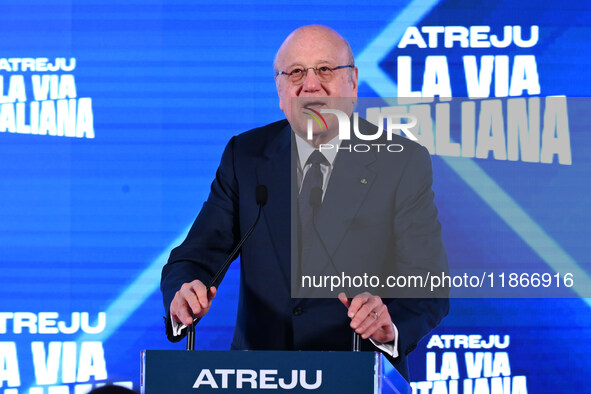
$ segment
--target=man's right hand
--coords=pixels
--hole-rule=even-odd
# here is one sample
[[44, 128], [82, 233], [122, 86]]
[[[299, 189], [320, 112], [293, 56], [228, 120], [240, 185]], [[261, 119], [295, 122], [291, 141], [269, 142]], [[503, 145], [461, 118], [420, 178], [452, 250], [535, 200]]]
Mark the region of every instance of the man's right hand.
[[216, 287], [211, 287], [208, 293], [206, 286], [200, 280], [195, 280], [191, 282], [183, 284], [180, 289], [176, 294], [170, 305], [170, 313], [173, 320], [188, 326], [194, 322], [190, 312], [192, 311], [196, 319], [202, 317], [208, 312], [217, 291]]

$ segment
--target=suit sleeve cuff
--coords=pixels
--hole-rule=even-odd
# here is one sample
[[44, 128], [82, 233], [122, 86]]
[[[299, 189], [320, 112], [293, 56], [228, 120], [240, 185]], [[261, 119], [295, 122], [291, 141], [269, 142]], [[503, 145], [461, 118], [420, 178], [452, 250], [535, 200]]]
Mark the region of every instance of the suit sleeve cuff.
[[399, 356], [398, 347], [398, 340], [399, 334], [396, 325], [392, 323], [394, 334], [394, 340], [389, 342], [384, 343], [375, 341], [370, 338], [370, 340], [374, 346], [384, 353], [389, 355], [393, 358], [397, 358]]

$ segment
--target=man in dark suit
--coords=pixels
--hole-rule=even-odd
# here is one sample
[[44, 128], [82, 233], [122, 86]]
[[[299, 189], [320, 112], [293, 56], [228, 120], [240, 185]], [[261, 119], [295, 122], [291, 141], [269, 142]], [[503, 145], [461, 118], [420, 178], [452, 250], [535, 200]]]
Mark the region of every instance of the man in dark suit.
[[[364, 262], [372, 261], [386, 273], [415, 272], [441, 272], [448, 267], [433, 199], [431, 164], [426, 148], [396, 135], [393, 142], [403, 146], [402, 152], [387, 155], [346, 153], [345, 149], [328, 151], [315, 162], [320, 147], [334, 142], [337, 135], [336, 118], [327, 117], [327, 129], [315, 128], [311, 140], [307, 136], [302, 109], [319, 110], [332, 98], [337, 98], [341, 109], [350, 116], [357, 97], [358, 74], [349, 45], [338, 33], [324, 26], [304, 26], [291, 33], [278, 51], [274, 64], [280, 105], [287, 119], [232, 137], [225, 150], [208, 198], [184, 242], [172, 251], [169, 261], [163, 270], [161, 286], [167, 318], [167, 334], [172, 341], [182, 339], [181, 327], [206, 314], [216, 293], [215, 286], [208, 290], [206, 286], [255, 219], [258, 209], [255, 200], [255, 186], [266, 185], [269, 197], [260, 222], [241, 249], [240, 299], [232, 349], [350, 350], [351, 327], [363, 337], [362, 349], [381, 351], [408, 380], [406, 357], [422, 337], [438, 324], [448, 311], [448, 299], [384, 299], [368, 292], [335, 296], [331, 298], [293, 298], [290, 289], [294, 275], [311, 266], [321, 272], [328, 272], [341, 266], [364, 268]], [[313, 224], [301, 218], [308, 208], [298, 204], [299, 226], [291, 227], [291, 190], [307, 193], [310, 181], [316, 175], [319, 184], [311, 188], [320, 190], [321, 208], [315, 207]], [[289, 254], [294, 241], [298, 246], [297, 261]], [[299, 255], [302, 250], [310, 251], [306, 260]], [[298, 233], [295, 241], [291, 240], [291, 233]], [[343, 142], [342, 148], [355, 141]], [[319, 227], [309, 232], [310, 225]]]

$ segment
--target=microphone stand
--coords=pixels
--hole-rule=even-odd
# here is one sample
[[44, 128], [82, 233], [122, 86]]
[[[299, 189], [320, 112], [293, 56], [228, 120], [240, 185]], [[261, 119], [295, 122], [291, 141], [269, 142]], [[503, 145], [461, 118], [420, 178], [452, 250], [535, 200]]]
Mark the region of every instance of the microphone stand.
[[195, 314], [191, 313], [193, 320], [191, 324], [187, 329], [187, 335], [186, 350], [194, 350], [195, 344], [195, 324], [196, 324], [194, 315]]
[[360, 352], [360, 335], [354, 330], [353, 331], [352, 351], [354, 352]]
[[[256, 219], [245, 235], [227, 258], [220, 269], [209, 283], [207, 287], [207, 294], [216, 283], [220, 277], [228, 268], [231, 262], [233, 261], [241, 247], [251, 234], [258, 222], [260, 218], [263, 206], [266, 204], [268, 196], [266, 186], [262, 185], [257, 185], [256, 190], [256, 201], [259, 208]], [[191, 325], [187, 327], [187, 337], [186, 350], [192, 351], [195, 347], [195, 327], [201, 319], [201, 317], [196, 320], [192, 312], [193, 321]]]

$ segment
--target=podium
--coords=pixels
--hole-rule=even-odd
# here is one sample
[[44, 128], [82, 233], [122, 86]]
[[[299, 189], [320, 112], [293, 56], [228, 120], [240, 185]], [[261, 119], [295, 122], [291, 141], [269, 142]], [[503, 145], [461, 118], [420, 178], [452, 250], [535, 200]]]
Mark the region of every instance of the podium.
[[[381, 356], [377, 353], [369, 352], [303, 351], [181, 351], [147, 350], [142, 352], [141, 375], [141, 393], [149, 394], [222, 393], [264, 393], [277, 392], [327, 394], [338, 393], [371, 394], [382, 392], [382, 375]], [[389, 383], [388, 393], [410, 393], [410, 387], [401, 376], [396, 382], [395, 386]]]

